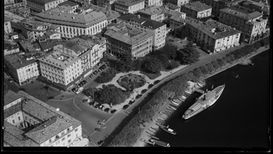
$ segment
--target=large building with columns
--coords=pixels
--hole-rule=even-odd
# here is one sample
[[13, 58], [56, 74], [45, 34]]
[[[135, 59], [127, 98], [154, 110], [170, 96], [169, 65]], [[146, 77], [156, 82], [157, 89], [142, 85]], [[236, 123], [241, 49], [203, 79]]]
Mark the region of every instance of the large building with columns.
[[108, 23], [106, 15], [103, 12], [99, 11], [94, 11], [92, 8], [85, 10], [78, 8], [77, 9], [67, 6], [59, 6], [55, 8], [44, 12], [42, 12], [34, 15], [34, 18], [39, 21], [45, 22], [57, 25], [61, 26], [60, 27], [60, 32], [62, 37], [68, 38], [72, 38], [76, 36], [85, 35], [94, 35], [101, 32], [103, 28], [107, 26]]
[[63, 147], [76, 146], [80, 147], [88, 145], [88, 139], [82, 137], [82, 129], [81, 122], [55, 108], [50, 106], [34, 97], [22, 91], [16, 93], [12, 91], [8, 91], [4, 96], [4, 146], [7, 147], [53, 147], [51, 146], [59, 147]]

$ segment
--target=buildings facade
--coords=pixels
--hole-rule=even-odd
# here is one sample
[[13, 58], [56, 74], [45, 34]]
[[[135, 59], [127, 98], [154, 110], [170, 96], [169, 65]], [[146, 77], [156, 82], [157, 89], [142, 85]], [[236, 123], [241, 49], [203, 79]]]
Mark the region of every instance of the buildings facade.
[[41, 12], [49, 10], [58, 6], [58, 4], [62, 3], [68, 0], [27, 0], [27, 6], [30, 7], [31, 11], [38, 12], [38, 13]]
[[165, 22], [166, 20], [168, 24], [168, 29], [169, 27], [172, 31], [173, 30], [180, 27], [185, 25], [186, 13], [182, 12], [180, 12], [164, 8], [164, 12], [166, 16]]
[[4, 8], [7, 9], [11, 9], [23, 6], [26, 6], [27, 5], [27, 1], [25, 0], [4, 0]]
[[162, 6], [163, 4], [163, 0], [145, 0], [145, 7], [156, 6]]
[[88, 143], [88, 139], [82, 137], [82, 131], [81, 122], [62, 112], [52, 107], [37, 99], [22, 91], [16, 93], [12, 91], [8, 91], [4, 97], [4, 146], [19, 147], [36, 147], [43, 146], [47, 147], [52, 146], [64, 147], [73, 146], [86, 146]]
[[242, 40], [247, 42], [251, 42], [263, 35], [269, 30], [266, 28], [268, 20], [267, 18], [264, 18], [262, 13], [255, 11], [242, 7], [231, 7], [229, 8], [225, 8], [220, 11], [219, 21], [227, 25], [234, 27], [239, 30], [242, 31]]
[[165, 46], [166, 40], [167, 31], [166, 24], [145, 18], [135, 15], [131, 14], [127, 14], [120, 17], [119, 19], [132, 26], [138, 28], [142, 28], [140, 29], [151, 31], [152, 34], [153, 32], [153, 49], [157, 50]]
[[189, 0], [167, 0], [167, 2], [171, 3], [178, 6], [179, 7], [183, 6], [184, 5], [189, 3], [191, 1]]
[[4, 46], [4, 56], [20, 52], [19, 47], [17, 43], [12, 41], [6, 41], [5, 39]]
[[63, 52], [56, 50], [55, 50], [50, 54], [45, 56], [39, 59], [40, 72], [41, 76], [54, 83], [58, 85], [66, 86], [64, 87], [69, 89], [69, 85], [79, 77], [83, 72], [81, 64], [81, 59], [78, 57], [71, 54], [67, 54]]
[[4, 20], [4, 31], [7, 35], [8, 34], [13, 32], [13, 30], [11, 26], [11, 19], [10, 19], [7, 17], [5, 17]]
[[19, 85], [23, 85], [28, 83], [31, 81], [36, 79], [39, 75], [38, 65], [36, 61], [31, 57], [28, 58], [18, 54], [13, 54], [9, 55], [6, 55], [4, 58], [5, 64], [9, 73]]
[[152, 52], [153, 40], [153, 34], [149, 31], [134, 27], [124, 23], [120, 23], [113, 26], [108, 27], [107, 31], [104, 34], [107, 40], [107, 49], [109, 49], [109, 52], [117, 57], [121, 59], [123, 59], [127, 57], [136, 58], [143, 57], [149, 53]]
[[82, 35], [94, 35], [101, 32], [102, 29], [107, 26], [108, 23], [106, 15], [103, 12], [99, 11], [95, 11], [91, 9], [85, 10], [79, 9], [73, 9], [72, 7], [66, 6], [59, 6], [59, 7], [43, 12], [34, 15], [36, 20], [53, 24], [60, 26], [60, 32], [62, 37], [69, 38]]
[[189, 3], [185, 5], [181, 6], [181, 12], [185, 12], [187, 16], [194, 18], [206, 18], [211, 16], [212, 11], [212, 7], [198, 1], [194, 1], [196, 2]]
[[131, 13], [133, 14], [140, 10], [145, 8], [145, 0], [117, 0], [114, 4], [114, 8], [117, 12], [125, 14], [126, 13]]
[[187, 17], [186, 22], [186, 24], [188, 32], [189, 37], [193, 39], [193, 41], [197, 43], [199, 45], [205, 50], [210, 53], [214, 53], [223, 51], [229, 48], [240, 45], [239, 44], [240, 39], [241, 35], [241, 32], [229, 26], [223, 24], [212, 19], [207, 20], [206, 22], [202, 22], [192, 18]]

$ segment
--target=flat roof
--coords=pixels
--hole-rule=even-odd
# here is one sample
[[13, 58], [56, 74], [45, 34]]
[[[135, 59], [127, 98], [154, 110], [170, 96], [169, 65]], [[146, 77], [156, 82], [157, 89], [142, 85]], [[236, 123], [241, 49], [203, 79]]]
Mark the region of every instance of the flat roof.
[[4, 57], [5, 61], [6, 61], [16, 69], [19, 69], [26, 66], [31, 64], [36, 63], [35, 59], [33, 59], [27, 60], [23, 55], [15, 54], [10, 54], [12, 55], [7, 55]]
[[96, 11], [91, 9], [87, 10], [83, 10], [77, 9], [73, 10], [73, 8], [69, 6], [58, 6], [58, 7], [39, 13], [34, 15], [34, 18], [41, 21], [56, 24], [60, 24], [79, 27], [85, 27], [83, 28], [89, 27], [93, 25], [107, 20], [107, 18], [105, 14], [101, 11]]
[[240, 33], [241, 32], [227, 25], [221, 23], [217, 21], [212, 19], [208, 19], [207, 21], [203, 22], [196, 19], [190, 18], [191, 17], [186, 17], [186, 23], [189, 24], [197, 29], [210, 36], [211, 38], [218, 39], [232, 35], [234, 35], [238, 33]]
[[[43, 5], [47, 3], [53, 2], [54, 1], [58, 1], [56, 0], [27, 0], [28, 2], [32, 2], [38, 4], [42, 4]], [[67, 0], [65, 0], [65, 1], [66, 1]]]
[[135, 22], [140, 24], [145, 27], [152, 29], [156, 29], [165, 25], [164, 23], [156, 21], [142, 17], [137, 15], [131, 14], [126, 14], [121, 16], [118, 18], [124, 21], [131, 22]]
[[198, 12], [201, 11], [207, 10], [213, 8], [211, 6], [204, 4], [206, 3], [202, 3], [199, 1], [194, 1], [196, 2], [192, 2], [185, 5], [181, 6], [183, 8], [184, 7]]
[[121, 5], [126, 6], [131, 6], [145, 1], [146, 0], [118, 0], [114, 3]]
[[130, 45], [134, 45], [134, 44], [142, 41], [151, 37], [154, 35], [146, 30], [141, 30], [143, 29], [133, 27], [123, 23], [121, 23], [113, 26], [109, 26], [107, 30], [104, 35], [107, 37], [113, 38], [120, 41]]
[[151, 15], [158, 14], [162, 14], [163, 12], [163, 11], [161, 6], [150, 6], [152, 7], [145, 8], [141, 10], [137, 11], [140, 13]]
[[18, 94], [11, 90], [7, 90], [9, 91], [4, 95], [4, 105], [7, 105], [16, 100], [22, 97], [22, 96]]

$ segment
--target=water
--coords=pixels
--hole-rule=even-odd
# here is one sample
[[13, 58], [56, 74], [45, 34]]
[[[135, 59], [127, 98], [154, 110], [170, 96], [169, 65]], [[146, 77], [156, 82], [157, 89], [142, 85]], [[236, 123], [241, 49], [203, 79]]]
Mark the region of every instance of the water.
[[270, 51], [267, 51], [252, 58], [254, 66], [248, 65], [238, 65], [208, 79], [207, 81], [207, 87], [211, 87], [211, 85], [217, 86], [223, 84], [227, 85], [222, 95], [214, 105], [186, 121], [182, 120], [182, 114], [193, 101], [189, 100], [179, 108], [167, 122], [170, 126], [172, 128], [177, 131], [177, 135], [174, 136], [160, 130], [156, 136], [162, 140], [170, 143], [172, 147], [199, 147], [242, 148], [246, 149], [255, 148], [267, 148], [269, 145], [269, 136], [268, 131], [270, 118], [269, 91], [269, 63]]

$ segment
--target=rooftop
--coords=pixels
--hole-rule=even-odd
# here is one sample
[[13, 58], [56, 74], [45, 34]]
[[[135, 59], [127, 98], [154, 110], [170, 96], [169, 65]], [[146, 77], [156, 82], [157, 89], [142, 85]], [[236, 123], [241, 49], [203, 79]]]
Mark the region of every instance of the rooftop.
[[85, 9], [85, 7], [81, 7], [85, 10], [89, 8], [93, 9], [94, 11], [98, 11], [98, 12], [100, 11], [104, 13], [106, 16], [108, 21], [109, 19], [110, 21], [114, 19], [117, 19], [120, 15], [121, 14], [116, 11], [109, 9], [108, 11], [106, 8], [98, 6], [93, 4], [89, 4], [88, 7], [87, 5]]
[[5, 61], [9, 62], [9, 64], [10, 64], [16, 69], [18, 69], [24, 67], [33, 63], [35, 63], [35, 60], [33, 59], [28, 59], [26, 58], [22, 55], [17, 54], [13, 54], [11, 55], [7, 55], [4, 57]]
[[213, 8], [210, 6], [205, 4], [200, 2], [201, 1], [194, 1], [196, 2], [189, 3], [181, 7], [183, 8], [184, 7], [198, 12], [201, 11], [207, 10]]
[[5, 128], [4, 141], [14, 146], [37, 146], [42, 143], [57, 135], [64, 130], [71, 126], [74, 128], [78, 127], [81, 123], [81, 122], [62, 112], [58, 111], [54, 108], [35, 98], [31, 96], [24, 92], [21, 91], [17, 93], [26, 100], [23, 102], [21, 102], [22, 106], [22, 111], [26, 113], [39, 120], [39, 123], [29, 130], [24, 131], [12, 125], [5, 121]]
[[9, 90], [8, 91], [4, 96], [4, 105], [7, 105], [12, 102], [22, 97], [23, 96], [19, 95], [13, 91]]
[[118, 0], [114, 3], [120, 4], [118, 5], [131, 6], [145, 1], [146, 0]]
[[58, 6], [58, 7], [51, 9], [47, 11], [42, 12], [34, 15], [34, 17], [36, 20], [40, 20], [45, 22], [63, 25], [66, 25], [80, 27], [89, 27], [100, 22], [107, 20], [107, 18], [105, 14], [101, 11], [97, 11], [90, 8], [91, 9], [86, 10], [80, 9], [75, 9], [75, 11], [72, 7], [68, 6]]
[[57, 50], [54, 50], [53, 52], [39, 59], [41, 61], [46, 62], [44, 63], [49, 63], [55, 66], [56, 67], [63, 69], [64, 69], [70, 66], [71, 65], [73, 65], [78, 59], [79, 61], [79, 58], [75, 56], [68, 54], [62, 52]]
[[158, 14], [162, 14], [163, 12], [161, 6], [154, 6], [150, 7], [143, 9], [137, 12], [150, 15]]
[[167, 3], [165, 6], [169, 9], [173, 10], [180, 9], [180, 7], [172, 3]]
[[10, 50], [19, 48], [18, 44], [16, 42], [10, 41], [6, 41], [5, 39], [4, 44], [4, 49]]
[[238, 33], [240, 33], [241, 32], [231, 27], [221, 23], [215, 20], [211, 19], [209, 19], [205, 22], [200, 21], [189, 17], [186, 17], [186, 23], [189, 24], [197, 29], [210, 36], [211, 38], [218, 39], [232, 35], [234, 35]]
[[26, 1], [33, 2], [34, 3], [43, 5], [54, 1], [58, 1], [56, 0], [28, 0]]
[[78, 6], [78, 3], [71, 1], [66, 1], [57, 5], [62, 6], [69, 6], [73, 7], [74, 6]]
[[148, 31], [133, 27], [123, 23], [120, 23], [113, 26], [109, 26], [106, 32], [105, 31], [105, 36], [107, 36], [123, 42], [130, 45], [134, 45], [134, 44], [142, 41], [153, 36], [153, 34], [149, 32]]
[[129, 14], [124, 14], [126, 15], [122, 15], [122, 16], [118, 18], [124, 21], [131, 22], [135, 22], [142, 25], [142, 26], [146, 27], [150, 29], [156, 29], [165, 25], [164, 23], [156, 21], [142, 17], [137, 15]]
[[257, 11], [253, 11], [244, 7], [234, 6], [232, 7], [221, 9], [221, 11], [232, 15], [236, 16], [240, 18], [243, 18], [245, 20], [251, 20], [255, 18], [261, 17], [263, 14]]

